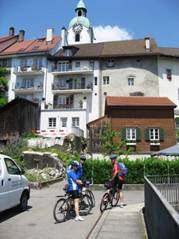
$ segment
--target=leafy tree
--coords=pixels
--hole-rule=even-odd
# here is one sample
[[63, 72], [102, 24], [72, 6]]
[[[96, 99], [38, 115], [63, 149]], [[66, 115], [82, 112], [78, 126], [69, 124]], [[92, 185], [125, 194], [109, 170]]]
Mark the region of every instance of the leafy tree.
[[129, 150], [124, 150], [123, 148], [125, 145], [125, 141], [124, 143], [121, 139], [120, 133], [113, 130], [111, 128], [109, 125], [104, 125], [102, 129], [100, 134], [101, 146], [102, 151], [104, 155], [110, 155], [111, 153], [115, 153], [119, 155], [126, 154], [124, 155], [129, 154]]
[[0, 107], [4, 106], [7, 102], [6, 94], [8, 89], [8, 81], [7, 81], [6, 77], [9, 73], [9, 71], [5, 68], [0, 67]]

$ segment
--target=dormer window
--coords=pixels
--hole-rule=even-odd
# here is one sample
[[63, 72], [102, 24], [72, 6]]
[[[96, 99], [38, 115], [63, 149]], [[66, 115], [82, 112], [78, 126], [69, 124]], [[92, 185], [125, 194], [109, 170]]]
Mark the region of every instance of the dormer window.
[[172, 70], [170, 69], [166, 69], [166, 76], [168, 80], [172, 80]]
[[75, 36], [75, 42], [80, 42], [80, 34], [78, 32]]
[[107, 66], [110, 67], [114, 67], [115, 65], [115, 63], [113, 59], [109, 59], [107, 63]]

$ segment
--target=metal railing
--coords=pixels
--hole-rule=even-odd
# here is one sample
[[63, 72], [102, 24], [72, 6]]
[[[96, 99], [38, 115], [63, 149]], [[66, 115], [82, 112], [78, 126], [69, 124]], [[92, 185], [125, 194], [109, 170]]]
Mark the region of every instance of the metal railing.
[[179, 175], [169, 175], [159, 176], [155, 175], [157, 176], [148, 176], [148, 178], [156, 187], [160, 192], [173, 207], [178, 211], [179, 211]]
[[145, 203], [144, 216], [148, 234], [149, 239], [179, 239], [179, 213], [175, 210], [178, 204], [179, 200], [178, 188], [179, 184], [179, 175], [167, 175], [165, 176], [145, 176]]

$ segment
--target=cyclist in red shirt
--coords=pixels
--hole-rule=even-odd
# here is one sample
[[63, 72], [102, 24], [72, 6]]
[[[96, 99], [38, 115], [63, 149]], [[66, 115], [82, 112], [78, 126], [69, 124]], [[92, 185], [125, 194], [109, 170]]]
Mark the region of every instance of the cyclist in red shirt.
[[119, 175], [120, 171], [119, 163], [117, 161], [117, 156], [116, 154], [112, 154], [110, 157], [113, 167], [112, 171], [112, 175], [113, 175], [111, 180], [113, 184], [113, 187], [117, 189], [117, 193], [120, 203], [120, 207], [123, 207], [124, 206], [123, 199], [123, 194], [122, 189], [125, 178], [126, 177], [122, 176]]

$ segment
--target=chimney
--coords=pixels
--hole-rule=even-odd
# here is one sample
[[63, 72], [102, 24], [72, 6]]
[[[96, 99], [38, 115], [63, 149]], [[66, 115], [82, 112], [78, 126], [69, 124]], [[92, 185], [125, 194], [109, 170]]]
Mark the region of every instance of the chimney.
[[47, 30], [46, 37], [46, 41], [47, 43], [51, 43], [53, 39], [54, 29], [50, 28], [48, 29]]
[[9, 30], [9, 36], [14, 36], [15, 32], [15, 31], [14, 27], [10, 27]]
[[145, 47], [146, 51], [150, 51], [151, 50], [151, 46], [150, 37], [146, 37], [144, 38], [145, 42]]
[[25, 31], [24, 30], [20, 30], [19, 33], [19, 40], [18, 38], [19, 42], [24, 41]]
[[68, 45], [67, 41], [67, 37], [66, 28], [64, 27], [62, 27], [61, 32], [61, 46], [63, 47]]

